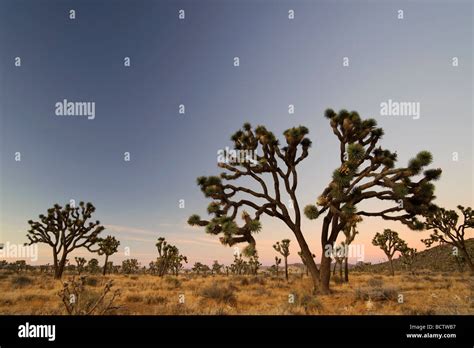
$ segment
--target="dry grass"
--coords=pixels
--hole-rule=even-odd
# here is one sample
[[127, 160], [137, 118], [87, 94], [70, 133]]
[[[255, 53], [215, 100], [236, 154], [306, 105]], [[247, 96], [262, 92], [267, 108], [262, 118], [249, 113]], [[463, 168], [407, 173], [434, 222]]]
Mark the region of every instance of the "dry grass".
[[[137, 315], [143, 314], [162, 315], [200, 314], [205, 315], [262, 314], [277, 315], [308, 314], [320, 315], [329, 314], [341, 315], [378, 314], [414, 315], [429, 314], [474, 314], [474, 283], [471, 277], [459, 273], [447, 274], [422, 272], [418, 275], [399, 274], [394, 277], [383, 275], [353, 272], [348, 283], [332, 284], [333, 293], [329, 295], [314, 295], [308, 278], [294, 275], [287, 284], [284, 280], [268, 276], [207, 276], [181, 275], [177, 277], [168, 276], [163, 278], [150, 275], [134, 275], [90, 276], [86, 286], [92, 295], [101, 289], [109, 278], [114, 280], [114, 288], [121, 289], [121, 295], [116, 302], [121, 308], [115, 313]], [[57, 294], [62, 287], [61, 282], [54, 280], [51, 275], [29, 274], [24, 275], [0, 274], [0, 314], [65, 314], [65, 310]], [[402, 295], [402, 304], [398, 295]]]

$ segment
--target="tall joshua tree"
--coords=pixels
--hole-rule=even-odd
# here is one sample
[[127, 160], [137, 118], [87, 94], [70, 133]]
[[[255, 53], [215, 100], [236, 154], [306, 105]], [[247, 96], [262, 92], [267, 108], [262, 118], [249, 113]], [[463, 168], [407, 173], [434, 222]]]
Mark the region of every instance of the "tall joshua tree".
[[283, 239], [282, 241], [275, 244], [273, 246], [274, 249], [283, 256], [284, 260], [285, 272], [285, 278], [288, 282], [289, 277], [288, 276], [288, 263], [287, 259], [290, 254], [289, 248], [290, 244], [290, 240], [288, 239]]
[[[316, 205], [305, 206], [305, 213], [308, 218], [315, 219], [324, 214], [322, 226], [321, 245], [323, 252], [320, 269], [321, 275], [321, 291], [327, 294], [329, 290], [331, 251], [339, 234], [350, 221], [360, 216], [380, 217], [386, 220], [399, 221], [414, 229], [423, 229], [423, 223], [416, 218], [432, 209], [434, 196], [434, 186], [431, 181], [438, 179], [441, 173], [441, 169], [423, 169], [432, 162], [432, 155], [426, 151], [419, 152], [416, 157], [410, 160], [406, 167], [396, 167], [397, 154], [388, 150], [381, 148], [378, 144], [383, 135], [383, 130], [376, 127], [376, 121], [372, 119], [362, 120], [356, 111], [350, 112], [343, 110], [337, 113], [329, 108], [324, 114], [329, 121], [332, 131], [338, 139], [338, 148], [340, 164], [333, 173], [331, 181], [318, 198]], [[356, 208], [367, 201], [379, 201], [384, 204], [371, 204], [379, 207], [373, 211], [360, 210]]]
[[459, 220], [459, 216], [455, 211], [442, 208], [438, 208], [433, 211], [426, 217], [425, 228], [433, 231], [429, 238], [421, 241], [429, 248], [434, 243], [445, 243], [454, 247], [459, 251], [470, 268], [471, 273], [474, 273], [474, 266], [472, 258], [467, 249], [465, 241], [465, 233], [468, 228], [474, 228], [474, 213], [472, 208], [459, 205], [458, 208], [461, 212], [463, 221], [458, 224]]
[[[263, 126], [258, 126], [254, 130], [250, 124], [246, 122], [241, 130], [237, 131], [231, 138], [235, 150], [253, 155], [251, 160], [246, 161], [238, 160], [232, 157], [226, 162], [219, 163], [219, 167], [225, 171], [219, 176], [199, 177], [197, 182], [206, 197], [213, 200], [208, 207], [208, 213], [212, 216], [210, 220], [203, 220], [197, 215], [192, 215], [187, 222], [192, 225], [205, 227], [208, 234], [221, 235], [220, 240], [222, 244], [230, 246], [239, 243], [249, 243], [243, 252], [248, 256], [255, 252], [256, 243], [253, 234], [261, 230], [260, 217], [264, 215], [280, 219], [294, 234], [307, 263], [315, 287], [319, 286], [319, 273], [301, 229], [301, 212], [296, 193], [298, 182], [298, 165], [307, 157], [311, 142], [307, 137], [308, 129], [302, 126], [292, 128], [287, 130], [283, 133], [286, 145], [282, 146], [273, 133], [269, 131]], [[242, 209], [242, 224], [238, 225], [237, 218]], [[290, 201], [292, 206], [286, 206]]]
[[77, 208], [67, 204], [63, 207], [57, 204], [48, 210], [46, 215], [39, 215], [39, 221], [28, 220], [28, 222], [31, 227], [28, 231], [27, 237], [30, 245], [37, 243], [44, 243], [50, 245], [53, 251], [54, 271], [54, 277], [57, 279], [61, 278], [66, 264], [67, 257], [72, 251], [83, 247], [92, 252], [98, 252], [96, 245], [99, 234], [105, 229], [98, 221], [86, 223], [95, 211], [95, 207], [90, 203], [81, 202]]
[[394, 277], [393, 257], [396, 252], [401, 252], [407, 249], [406, 243], [399, 237], [398, 233], [389, 229], [385, 229], [382, 234], [377, 232], [372, 241], [373, 246], [379, 246], [383, 251], [387, 257], [389, 261], [390, 267], [390, 274]]
[[115, 239], [116, 238], [110, 235], [103, 239], [100, 239], [98, 243], [99, 249], [98, 253], [100, 254], [98, 255], [105, 255], [105, 259], [103, 269], [103, 275], [106, 275], [108, 258], [112, 255], [118, 251], [118, 246], [119, 248], [120, 243], [119, 241]]
[[411, 248], [407, 247], [401, 250], [401, 261], [405, 266], [410, 273], [414, 274], [413, 266], [416, 260], [417, 256], [417, 249], [415, 248]]

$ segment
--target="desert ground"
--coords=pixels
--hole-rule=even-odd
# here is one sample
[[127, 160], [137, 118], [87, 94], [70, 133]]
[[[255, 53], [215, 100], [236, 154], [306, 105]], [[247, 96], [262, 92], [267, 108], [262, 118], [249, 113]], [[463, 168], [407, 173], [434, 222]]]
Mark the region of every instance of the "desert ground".
[[[79, 314], [85, 314], [97, 303], [96, 309], [89, 314], [146, 315], [308, 315], [360, 315], [375, 314], [408, 315], [474, 314], [474, 279], [468, 273], [420, 271], [415, 275], [399, 272], [394, 276], [357, 272], [350, 273], [350, 283], [333, 282], [331, 295], [313, 294], [310, 279], [302, 274], [291, 274], [289, 282], [268, 274], [250, 275], [204, 275], [188, 274], [160, 277], [148, 274], [126, 275], [85, 275], [82, 280], [84, 285], [76, 304]], [[5, 272], [0, 274], [0, 314], [27, 314], [31, 315], [68, 314], [59, 292], [64, 289], [64, 281], [71, 285], [72, 275], [65, 275], [62, 281], [54, 280], [51, 274], [30, 273], [20, 274]], [[102, 301], [98, 301], [104, 293], [104, 288], [111, 280], [113, 285]], [[76, 275], [73, 280], [77, 281], [81, 278]], [[113, 294], [117, 295], [110, 304]]]

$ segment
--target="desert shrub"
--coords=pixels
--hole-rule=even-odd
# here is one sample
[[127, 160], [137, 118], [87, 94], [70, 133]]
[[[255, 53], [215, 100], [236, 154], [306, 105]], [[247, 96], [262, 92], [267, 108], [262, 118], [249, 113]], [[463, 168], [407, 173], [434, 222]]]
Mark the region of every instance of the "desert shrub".
[[[112, 314], [121, 307], [114, 305], [114, 301], [120, 296], [120, 290], [116, 290], [112, 291], [113, 284], [112, 280], [108, 281], [101, 291], [91, 291], [87, 289], [86, 277], [82, 276], [77, 281], [74, 276], [68, 281], [63, 282], [63, 288], [59, 291], [58, 295], [65, 308], [66, 312], [71, 315], [111, 314]], [[71, 297], [76, 300], [71, 301]]]
[[381, 277], [372, 277], [367, 281], [367, 285], [370, 287], [382, 287], [384, 283]]
[[96, 277], [85, 277], [85, 285], [90, 286], [97, 286], [99, 282], [98, 278]]
[[14, 277], [11, 281], [13, 287], [22, 287], [27, 286], [33, 283], [33, 281], [30, 277], [24, 276], [16, 276], [18, 277]]
[[304, 308], [305, 312], [308, 313], [308, 312], [317, 310], [319, 311], [323, 309], [323, 306], [321, 302], [317, 297], [313, 295], [307, 294], [299, 295], [299, 293], [296, 297], [296, 303]]
[[130, 294], [126, 296], [125, 299], [128, 302], [141, 302], [143, 299], [141, 295], [137, 294]]
[[138, 280], [139, 278], [139, 277], [135, 275], [131, 275], [130, 278], [132, 280]]
[[342, 284], [342, 280], [340, 276], [338, 275], [334, 275], [333, 277], [332, 275], [332, 280], [333, 280], [335, 284]]
[[164, 304], [168, 301], [166, 297], [160, 296], [148, 296], [145, 302], [148, 304]]
[[180, 280], [174, 277], [168, 276], [169, 277], [165, 277], [164, 280], [167, 285], [168, 288], [178, 288], [182, 285], [181, 284]]
[[250, 283], [249, 279], [245, 277], [244, 277], [240, 279], [240, 285], [244, 286], [248, 286]]
[[260, 277], [251, 277], [249, 280], [249, 281], [251, 284], [255, 284], [262, 285], [262, 286], [266, 285], [266, 282], [264, 278]]
[[212, 299], [218, 302], [225, 303], [233, 305], [236, 303], [235, 290], [229, 286], [224, 286], [214, 283], [211, 285], [206, 287], [201, 290], [200, 295], [205, 298]]
[[365, 300], [378, 301], [397, 301], [399, 292], [398, 288], [387, 286], [385, 287], [381, 286], [379, 287], [367, 287], [357, 288], [355, 292], [355, 296], [356, 300], [362, 300], [367, 301]]

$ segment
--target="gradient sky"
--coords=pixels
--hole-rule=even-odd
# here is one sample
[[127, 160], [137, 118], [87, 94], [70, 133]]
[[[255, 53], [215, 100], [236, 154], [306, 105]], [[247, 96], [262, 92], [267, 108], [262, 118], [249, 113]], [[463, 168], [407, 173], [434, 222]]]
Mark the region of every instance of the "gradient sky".
[[[338, 145], [322, 112], [327, 108], [356, 110], [365, 118], [374, 117], [386, 133], [380, 145], [398, 153], [400, 166], [421, 150], [428, 149], [434, 154], [433, 167], [441, 167], [444, 175], [436, 185], [437, 204], [452, 209], [458, 204], [473, 206], [473, 147], [472, 134], [473, 98], [473, 6], [471, 1], [228, 1], [81, 1], [0, 0], [0, 242], [25, 243], [29, 221], [56, 203], [64, 204], [71, 199], [93, 202], [97, 209], [95, 217], [108, 227], [104, 233], [114, 235], [131, 250], [131, 256], [146, 264], [157, 256], [155, 240], [162, 235], [189, 257], [191, 264], [197, 261], [211, 263], [215, 258], [228, 264], [233, 259], [231, 248], [220, 245], [217, 238], [185, 224], [192, 212], [205, 216], [207, 203], [195, 182], [196, 176], [217, 174], [216, 151], [231, 145], [228, 137], [246, 121], [264, 125], [279, 136], [287, 128], [301, 124], [309, 127], [313, 147], [300, 168], [299, 200], [302, 206], [315, 201], [338, 164]], [[420, 239], [429, 236], [429, 232], [412, 232], [399, 223], [367, 218], [360, 226], [356, 243], [365, 245], [365, 261], [380, 262], [384, 253], [370, 244], [374, 233], [388, 227], [398, 231], [411, 246], [424, 249]], [[255, 237], [262, 262], [270, 265], [275, 255], [271, 244], [286, 237], [292, 239], [290, 262], [298, 262], [296, 239], [282, 223], [264, 217], [262, 231]], [[55, 116], [54, 104], [63, 100], [96, 102], [96, 119]], [[388, 100], [421, 102], [421, 118], [380, 116], [380, 103]], [[321, 222], [303, 220], [303, 230], [318, 261], [321, 254], [319, 246]], [[49, 248], [41, 245], [39, 263], [52, 262]], [[111, 258], [115, 263], [125, 258], [122, 250]], [[178, 9], [186, 10], [186, 20], [178, 21]], [[68, 10], [76, 9], [76, 21], [68, 20]], [[178, 104], [186, 104], [186, 115], [178, 115]], [[124, 68], [123, 57], [130, 56], [132, 67]], [[131, 152], [131, 162], [123, 162], [123, 152]], [[288, 9], [295, 9], [295, 20], [288, 20]], [[404, 20], [397, 20], [397, 9], [404, 9]], [[288, 115], [288, 104], [295, 104], [295, 115]], [[350, 57], [350, 67], [342, 67], [342, 58]], [[21, 152], [22, 162], [14, 162], [14, 152]], [[20, 68], [13, 66], [17, 55], [23, 60]], [[233, 67], [234, 56], [239, 56], [241, 67]], [[458, 56], [460, 66], [453, 68], [451, 59]], [[178, 200], [185, 199], [185, 209], [178, 209]], [[459, 152], [459, 161], [452, 161], [452, 152]]]

